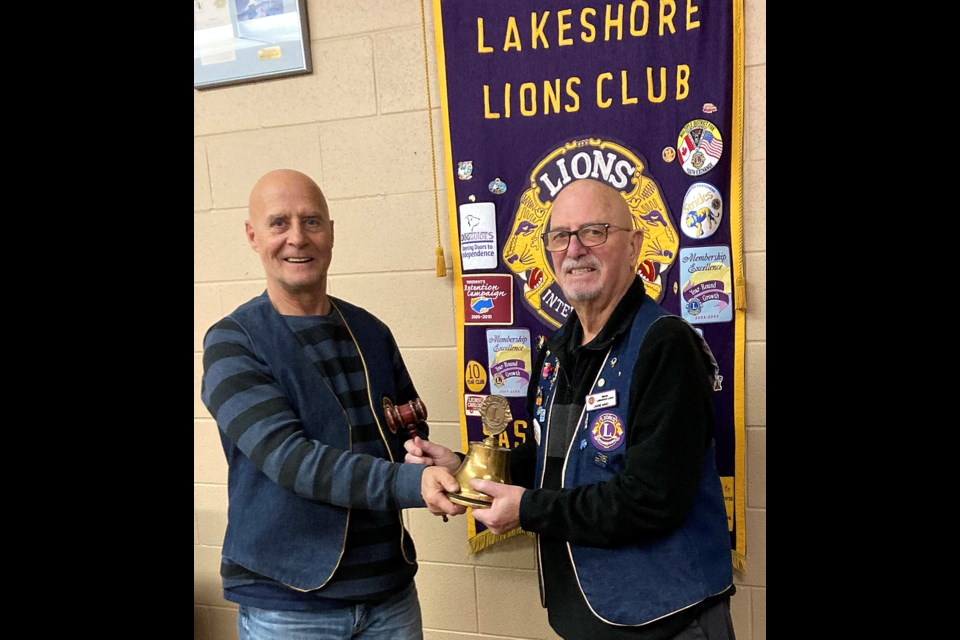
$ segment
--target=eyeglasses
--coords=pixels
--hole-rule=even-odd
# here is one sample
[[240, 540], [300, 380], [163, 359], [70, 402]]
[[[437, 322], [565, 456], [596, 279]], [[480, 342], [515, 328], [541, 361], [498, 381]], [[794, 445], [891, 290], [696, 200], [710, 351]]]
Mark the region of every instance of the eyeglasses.
[[576, 236], [582, 246], [587, 247], [597, 246], [607, 242], [609, 230], [618, 230], [631, 231], [632, 229], [618, 227], [607, 223], [592, 223], [583, 226], [576, 231], [566, 230], [549, 231], [541, 234], [545, 247], [548, 251], [555, 252], [566, 250], [572, 236]]

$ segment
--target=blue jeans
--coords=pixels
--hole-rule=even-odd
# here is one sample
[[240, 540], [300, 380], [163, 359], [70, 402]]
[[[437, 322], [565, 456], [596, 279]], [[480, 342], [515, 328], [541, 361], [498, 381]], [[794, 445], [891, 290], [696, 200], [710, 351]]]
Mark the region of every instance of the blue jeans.
[[383, 601], [371, 604], [363, 603], [344, 608], [318, 611], [283, 611], [262, 609], [241, 605], [238, 614], [239, 640], [341, 640], [351, 638], [367, 640], [423, 640], [421, 611], [415, 585], [412, 581], [409, 587]]

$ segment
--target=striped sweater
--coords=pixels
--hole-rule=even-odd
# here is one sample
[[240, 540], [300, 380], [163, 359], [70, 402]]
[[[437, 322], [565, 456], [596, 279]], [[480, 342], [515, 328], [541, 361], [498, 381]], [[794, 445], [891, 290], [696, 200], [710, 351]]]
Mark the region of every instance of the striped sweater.
[[[258, 353], [250, 334], [231, 316], [212, 326], [205, 339], [202, 399], [217, 422], [228, 464], [248, 466], [250, 462], [274, 483], [303, 499], [350, 508], [345, 543], [336, 570], [322, 588], [306, 590], [292, 587], [232, 560], [225, 545], [221, 569], [225, 598], [236, 603], [263, 608], [306, 610], [325, 608], [386, 597], [407, 585], [416, 572], [415, 554], [409, 536], [405, 536], [397, 509], [423, 505], [418, 482], [412, 483], [405, 465], [394, 463], [372, 413], [367, 386], [364, 362], [338, 310], [326, 316], [283, 316], [307, 361], [321, 374], [312, 378], [330, 388], [349, 425], [348, 447], [340, 448], [310, 437], [273, 371]], [[370, 376], [391, 376], [398, 404], [418, 396], [390, 331], [380, 324], [388, 339], [389, 371], [369, 371]]]

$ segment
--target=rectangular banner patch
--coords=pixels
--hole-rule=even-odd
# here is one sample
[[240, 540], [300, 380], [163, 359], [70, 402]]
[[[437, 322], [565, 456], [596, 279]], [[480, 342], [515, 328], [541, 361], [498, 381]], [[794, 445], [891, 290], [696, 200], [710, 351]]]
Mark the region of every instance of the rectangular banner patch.
[[465, 324], [509, 325], [513, 324], [513, 284], [510, 275], [490, 274], [485, 275], [463, 275], [462, 280], [462, 286]]

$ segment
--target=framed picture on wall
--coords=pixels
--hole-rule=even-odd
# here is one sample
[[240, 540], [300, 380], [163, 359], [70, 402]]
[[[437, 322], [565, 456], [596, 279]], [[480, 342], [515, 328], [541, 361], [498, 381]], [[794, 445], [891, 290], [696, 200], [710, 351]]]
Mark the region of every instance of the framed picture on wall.
[[309, 34], [305, 0], [194, 0], [194, 88], [200, 89], [251, 82], [271, 78], [308, 73], [312, 71]]

